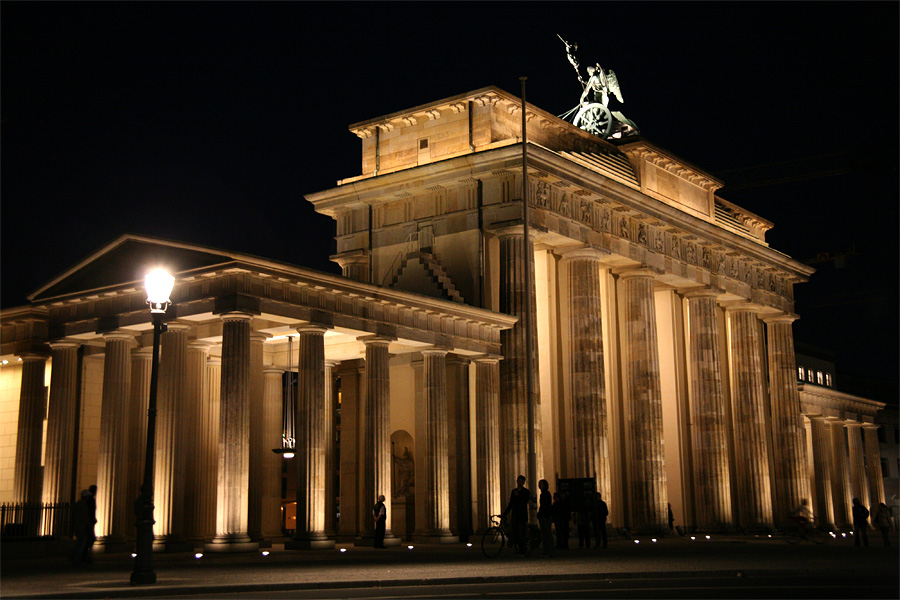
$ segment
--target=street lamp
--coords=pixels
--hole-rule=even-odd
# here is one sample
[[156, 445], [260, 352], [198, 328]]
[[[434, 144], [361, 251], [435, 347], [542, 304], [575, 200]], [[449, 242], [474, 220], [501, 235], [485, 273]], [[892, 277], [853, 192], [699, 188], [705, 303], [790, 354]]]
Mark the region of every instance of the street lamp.
[[153, 325], [153, 348], [149, 397], [144, 478], [140, 495], [135, 502], [137, 517], [137, 542], [135, 567], [130, 580], [132, 585], [156, 584], [156, 574], [153, 568], [153, 526], [155, 522], [153, 514], [153, 472], [158, 371], [159, 367], [160, 334], [167, 330], [163, 319], [170, 302], [170, 294], [174, 286], [175, 278], [163, 269], [155, 269], [145, 276], [145, 287]]

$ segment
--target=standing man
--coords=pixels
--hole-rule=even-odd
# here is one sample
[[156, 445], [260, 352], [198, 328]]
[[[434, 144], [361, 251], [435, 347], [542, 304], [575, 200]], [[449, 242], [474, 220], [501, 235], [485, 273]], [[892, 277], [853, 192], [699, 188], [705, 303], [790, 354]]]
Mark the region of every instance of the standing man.
[[607, 548], [607, 527], [606, 527], [609, 510], [607, 504], [602, 498], [601, 492], [596, 493], [595, 513], [596, 547], [600, 547], [602, 542], [602, 548]]
[[867, 532], [869, 512], [867, 508], [863, 506], [858, 498], [853, 498], [852, 516], [854, 531], [854, 545], [859, 546], [861, 537], [864, 546], [868, 546]]
[[526, 538], [528, 515], [528, 508], [531, 498], [530, 491], [524, 487], [526, 479], [524, 475], [517, 476], [517, 487], [512, 491], [507, 505], [501, 517], [505, 517], [512, 512], [510, 532], [514, 537], [519, 549], [519, 557], [525, 557], [527, 546], [527, 536]]
[[376, 504], [373, 507], [372, 511], [375, 529], [374, 548], [385, 548], [384, 542], [386, 527], [386, 518], [385, 495], [378, 495]]
[[543, 547], [543, 556], [551, 558], [554, 554], [554, 543], [552, 529], [552, 499], [547, 480], [541, 479], [539, 482], [539, 507], [537, 515], [539, 522], [541, 533], [541, 543]]

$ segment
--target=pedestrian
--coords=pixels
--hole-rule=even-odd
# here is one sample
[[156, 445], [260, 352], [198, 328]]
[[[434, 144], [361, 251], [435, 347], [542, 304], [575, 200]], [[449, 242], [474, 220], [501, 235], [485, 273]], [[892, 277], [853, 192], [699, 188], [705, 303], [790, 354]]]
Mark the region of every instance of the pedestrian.
[[854, 531], [854, 545], [859, 546], [861, 541], [866, 548], [868, 544], [867, 532], [869, 512], [867, 508], [860, 502], [859, 498], [853, 498], [852, 516]]
[[594, 509], [596, 541], [596, 547], [607, 548], [607, 520], [609, 513], [608, 505], [602, 498], [601, 492], [597, 492]]
[[511, 492], [508, 503], [502, 514], [503, 519], [509, 514], [511, 514], [510, 527], [508, 531], [512, 537], [512, 542], [518, 546], [518, 554], [521, 558], [525, 556], [527, 547], [527, 540], [526, 536], [527, 528], [529, 502], [531, 501], [531, 493], [524, 485], [526, 481], [526, 477], [520, 474], [517, 478], [517, 485]]
[[893, 527], [893, 521], [890, 508], [888, 508], [886, 504], [882, 502], [878, 506], [875, 516], [873, 520], [874, 524], [882, 533], [884, 546], [888, 547], [892, 545], [889, 538], [889, 533]]
[[83, 561], [88, 564], [92, 563], [92, 548], [96, 538], [95, 532], [96, 516], [96, 497], [97, 485], [93, 485], [81, 492], [81, 496], [74, 506], [73, 522], [76, 541], [75, 547], [71, 558], [75, 564], [79, 564]]
[[373, 507], [372, 512], [374, 523], [374, 529], [375, 533], [374, 544], [374, 548], [385, 548], [384, 542], [386, 527], [386, 518], [385, 495], [378, 495], [376, 504]]
[[543, 556], [548, 557], [553, 557], [555, 548], [552, 530], [553, 521], [552, 516], [552, 499], [547, 480], [541, 479], [539, 482], [539, 506], [537, 514], [541, 532], [541, 543], [543, 547]]
[[579, 548], [590, 548], [590, 527], [592, 503], [589, 498], [581, 497], [577, 512], [577, 526], [579, 542]]
[[670, 503], [667, 503], [667, 507], [668, 525], [671, 533], [674, 533], [674, 516], [671, 505]]
[[791, 511], [790, 518], [796, 523], [798, 534], [804, 539], [808, 540], [807, 534], [809, 523], [813, 520], [813, 516], [808, 506], [808, 500], [804, 497], [801, 501], [800, 505]]
[[556, 533], [556, 549], [568, 550], [569, 528], [569, 523], [571, 516], [565, 498], [565, 492], [556, 492], [553, 496], [554, 502], [552, 506], [552, 512]]

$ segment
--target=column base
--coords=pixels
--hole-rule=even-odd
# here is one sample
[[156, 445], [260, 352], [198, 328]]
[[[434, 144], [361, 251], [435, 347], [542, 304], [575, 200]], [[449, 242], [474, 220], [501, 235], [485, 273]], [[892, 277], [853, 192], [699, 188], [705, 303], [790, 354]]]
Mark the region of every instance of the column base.
[[105, 537], [103, 538], [98, 538], [93, 545], [92, 552], [108, 554], [119, 553], [132, 552], [135, 544], [127, 542], [123, 537]]
[[323, 537], [321, 538], [293, 539], [285, 542], [284, 547], [287, 550], [299, 550], [322, 549], [329, 549], [335, 547], [335, 540]]
[[[353, 545], [359, 547], [374, 547], [374, 536], [362, 536], [358, 537], [353, 540]], [[401, 545], [402, 539], [391, 534], [389, 535], [386, 534], [384, 541], [385, 547], [396, 547]]]
[[253, 552], [259, 550], [259, 543], [250, 541], [250, 537], [245, 536], [236, 538], [227, 537], [221, 538], [216, 538], [204, 545], [204, 550], [208, 552], [219, 553], [230, 553]]
[[411, 540], [415, 543], [442, 544], [455, 544], [459, 543], [459, 536], [454, 536], [450, 531], [445, 532], [414, 533]]
[[169, 538], [164, 537], [160, 538], [155, 538], [153, 542], [153, 553], [189, 553], [193, 552], [195, 548], [195, 544], [186, 540], [183, 538]]

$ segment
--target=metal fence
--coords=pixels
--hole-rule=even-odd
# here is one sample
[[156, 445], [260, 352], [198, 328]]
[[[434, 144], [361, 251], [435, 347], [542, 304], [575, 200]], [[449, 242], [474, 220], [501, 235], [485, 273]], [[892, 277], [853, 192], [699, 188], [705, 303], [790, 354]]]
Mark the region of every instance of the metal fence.
[[0, 505], [0, 534], [3, 540], [52, 536], [55, 537], [72, 536], [72, 507], [70, 503], [9, 503]]

